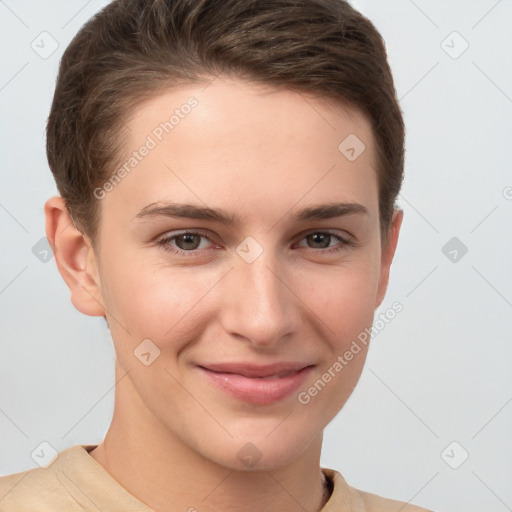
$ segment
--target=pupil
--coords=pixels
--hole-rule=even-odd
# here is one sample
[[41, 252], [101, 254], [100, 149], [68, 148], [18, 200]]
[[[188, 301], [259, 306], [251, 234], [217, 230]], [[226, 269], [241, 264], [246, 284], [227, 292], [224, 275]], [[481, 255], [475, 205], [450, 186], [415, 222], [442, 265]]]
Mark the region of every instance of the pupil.
[[[184, 243], [185, 247], [181, 247], [184, 249], [193, 249], [197, 248], [198, 245], [197, 240], [195, 244], [193, 238], [194, 240], [195, 235], [193, 234], [183, 234], [185, 235], [181, 235], [181, 239]], [[192, 247], [189, 247], [191, 243]]]
[[[322, 248], [329, 246], [328, 239], [331, 236], [328, 234], [317, 233], [310, 236], [313, 238], [313, 243], [317, 244], [318, 243], [323, 244]], [[325, 242], [327, 242], [326, 246]]]

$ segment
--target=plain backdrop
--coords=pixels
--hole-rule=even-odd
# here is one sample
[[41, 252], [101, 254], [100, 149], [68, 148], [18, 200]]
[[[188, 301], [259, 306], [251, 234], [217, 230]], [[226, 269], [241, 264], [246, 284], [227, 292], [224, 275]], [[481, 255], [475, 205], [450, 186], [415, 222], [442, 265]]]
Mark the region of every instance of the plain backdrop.
[[[341, 413], [326, 429], [322, 465], [340, 470], [351, 485], [382, 495], [413, 502], [440, 512], [463, 510], [467, 512], [512, 510], [512, 375], [511, 368], [512, 348], [512, 61], [512, 2], [508, 0], [354, 0], [354, 5], [373, 21], [385, 39], [407, 128], [406, 180], [399, 201], [405, 216], [387, 296], [376, 316], [398, 300], [404, 310], [374, 337], [361, 381]], [[57, 191], [46, 161], [44, 131], [61, 54], [82, 24], [107, 3], [99, 0], [1, 0], [0, 5], [0, 209], [1, 241], [0, 289], [0, 474], [9, 474], [37, 466], [30, 454], [44, 440], [60, 451], [74, 444], [95, 444], [102, 440], [112, 417], [115, 355], [104, 319], [87, 317], [74, 310], [53, 258], [45, 253], [43, 202]]]

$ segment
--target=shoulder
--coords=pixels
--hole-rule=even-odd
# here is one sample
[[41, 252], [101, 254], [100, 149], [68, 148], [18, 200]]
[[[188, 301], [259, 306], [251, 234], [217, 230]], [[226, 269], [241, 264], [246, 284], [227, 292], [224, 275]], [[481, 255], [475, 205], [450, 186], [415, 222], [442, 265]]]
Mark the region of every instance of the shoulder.
[[433, 512], [430, 510], [404, 502], [386, 498], [370, 493], [358, 490], [357, 490], [364, 505], [364, 510], [368, 512]]
[[404, 502], [386, 498], [367, 492], [349, 486], [341, 474], [337, 471], [323, 468], [324, 473], [333, 484], [333, 490], [331, 496], [322, 512], [336, 512], [340, 510], [348, 510], [360, 512], [433, 512], [427, 509]]
[[72, 511], [76, 510], [76, 503], [68, 493], [54, 472], [48, 471], [42, 468], [35, 468], [27, 471], [0, 477], [0, 509], [2, 512], [21, 511], [28, 512], [46, 510], [45, 507], [66, 506], [66, 509]]
[[65, 510], [71, 512], [83, 510], [73, 497], [70, 488], [73, 484], [68, 478], [66, 482], [66, 475], [58, 462], [60, 455], [47, 468], [39, 467], [0, 477], [0, 511], [5, 512], [40, 512], [48, 510]]

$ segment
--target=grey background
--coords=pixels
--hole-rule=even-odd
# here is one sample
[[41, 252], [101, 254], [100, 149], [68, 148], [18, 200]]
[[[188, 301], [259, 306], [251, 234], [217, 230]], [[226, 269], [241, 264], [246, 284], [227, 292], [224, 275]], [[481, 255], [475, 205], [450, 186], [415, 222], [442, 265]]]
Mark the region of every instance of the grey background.
[[[353, 4], [374, 22], [386, 42], [407, 127], [406, 181], [399, 201], [405, 217], [387, 296], [376, 316], [399, 300], [405, 309], [374, 338], [362, 379], [343, 411], [326, 429], [322, 465], [340, 470], [353, 486], [441, 511], [512, 511], [512, 403], [511, 344], [512, 313], [512, 175], [511, 171], [512, 99], [512, 0], [463, 0], [354, 0]], [[44, 440], [60, 451], [75, 444], [100, 443], [111, 420], [114, 393], [113, 348], [104, 320], [81, 315], [70, 303], [68, 291], [51, 257], [45, 263], [43, 204], [56, 190], [44, 154], [44, 128], [52, 97], [59, 57], [80, 26], [107, 2], [0, 0], [0, 181], [0, 231], [2, 243], [0, 274], [0, 474], [9, 474], [37, 466], [30, 453]], [[457, 469], [451, 468], [459, 463], [466, 451], [470, 457]], [[49, 56], [53, 44], [59, 47]]]

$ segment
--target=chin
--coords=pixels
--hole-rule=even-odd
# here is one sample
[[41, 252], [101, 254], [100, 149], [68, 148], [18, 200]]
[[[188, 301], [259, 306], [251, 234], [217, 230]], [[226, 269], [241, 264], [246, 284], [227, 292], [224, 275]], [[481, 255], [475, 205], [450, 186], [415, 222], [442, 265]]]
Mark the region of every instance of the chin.
[[292, 464], [304, 455], [315, 439], [320, 439], [322, 437], [306, 431], [306, 427], [300, 429], [298, 425], [294, 425], [294, 432], [290, 432], [290, 429], [283, 429], [283, 433], [278, 431], [280, 427], [270, 434], [268, 429], [261, 429], [255, 430], [253, 435], [246, 429], [247, 435], [238, 435], [231, 439], [215, 440], [209, 439], [203, 452], [200, 445], [195, 448], [202, 451], [202, 455], [219, 465], [234, 471], [247, 471], [251, 472], [264, 471], [275, 471]]

